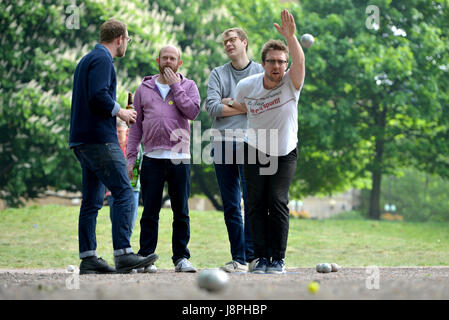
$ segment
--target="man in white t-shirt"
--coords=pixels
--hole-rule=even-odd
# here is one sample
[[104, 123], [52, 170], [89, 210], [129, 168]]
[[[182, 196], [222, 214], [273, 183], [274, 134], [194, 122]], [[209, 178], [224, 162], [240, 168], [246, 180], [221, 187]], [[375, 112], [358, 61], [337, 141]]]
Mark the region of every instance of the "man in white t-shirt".
[[[249, 223], [254, 244], [254, 254], [258, 261], [252, 272], [257, 273], [285, 273], [284, 261], [288, 235], [289, 221], [288, 196], [289, 187], [295, 172], [297, 159], [297, 151], [298, 113], [297, 106], [305, 75], [305, 60], [303, 52], [295, 34], [296, 28], [293, 16], [286, 10], [281, 12], [281, 26], [274, 24], [279, 33], [285, 38], [288, 48], [281, 40], [269, 40], [262, 48], [262, 65], [264, 69], [264, 73], [254, 75], [240, 81], [237, 86], [236, 108], [247, 111], [248, 121], [248, 128], [245, 147], [245, 163], [244, 168], [247, 184], [249, 208]], [[290, 69], [286, 72], [290, 52], [291, 64]]]

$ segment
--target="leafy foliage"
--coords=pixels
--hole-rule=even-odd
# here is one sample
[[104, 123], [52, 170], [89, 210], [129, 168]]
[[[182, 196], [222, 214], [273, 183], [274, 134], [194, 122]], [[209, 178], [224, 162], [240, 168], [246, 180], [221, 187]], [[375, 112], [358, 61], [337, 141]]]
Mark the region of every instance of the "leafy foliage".
[[[447, 38], [449, 10], [447, 1], [412, 1], [406, 5], [398, 1], [372, 1], [379, 8], [380, 20], [378, 28], [370, 29], [366, 28], [366, 2], [342, 1], [307, 1], [303, 1], [304, 18], [299, 29], [317, 35], [316, 45], [307, 50], [306, 61], [307, 68], [306, 81], [301, 99], [300, 136], [302, 161], [297, 181], [302, 181], [304, 189], [330, 193], [353, 184], [371, 180], [371, 196], [369, 214], [371, 218], [378, 219], [380, 212], [379, 201], [382, 174], [387, 174], [402, 166], [416, 166], [443, 173], [439, 166], [447, 163], [448, 154], [439, 155], [434, 144], [437, 137], [447, 134], [447, 117], [443, 112], [447, 104], [448, 95], [445, 89], [448, 79], [449, 53], [445, 44]], [[440, 141], [437, 146], [447, 151], [447, 142]]]
[[385, 187], [382, 189], [381, 198], [382, 209], [387, 204], [394, 204], [396, 208], [394, 212], [403, 216], [406, 221], [449, 221], [449, 199], [446, 194], [449, 194], [449, 182], [438, 176], [418, 171], [417, 169], [406, 168], [398, 172], [396, 176], [383, 176], [386, 182]]
[[[448, 110], [449, 64], [447, 37], [449, 29], [449, 1], [445, 0], [375, 1], [369, 4], [379, 7], [380, 19], [377, 28], [367, 29], [366, 2], [355, 0], [307, 0], [282, 4], [276, 1], [213, 0], [205, 1], [175, 0], [169, 1], [105, 0], [67, 1], [46, 0], [18, 1], [4, 0], [0, 5], [0, 195], [11, 207], [20, 204], [20, 199], [34, 197], [46, 189], [80, 190], [81, 176], [78, 163], [67, 146], [73, 73], [77, 62], [97, 43], [99, 26], [108, 18], [115, 17], [126, 22], [133, 41], [128, 48], [126, 58], [114, 60], [118, 76], [118, 101], [125, 104], [128, 91], [136, 90], [143, 76], [158, 73], [155, 57], [162, 46], [169, 43], [180, 46], [184, 63], [180, 71], [197, 82], [203, 102], [206, 97], [208, 76], [212, 69], [227, 62], [221, 43], [221, 32], [229, 27], [239, 26], [246, 30], [249, 37], [249, 56], [259, 62], [260, 48], [270, 38], [281, 38], [273, 26], [282, 8], [289, 7], [295, 18], [299, 35], [310, 32], [316, 39], [314, 46], [306, 50], [306, 79], [299, 103], [299, 152], [298, 167], [290, 192], [292, 196], [301, 197], [311, 194], [328, 194], [345, 190], [350, 187], [371, 187], [370, 218], [379, 218], [382, 184], [382, 175], [396, 174], [396, 168], [411, 167], [449, 178]], [[213, 166], [206, 164], [193, 164], [192, 169], [192, 193], [205, 193], [217, 208], [221, 207]], [[68, 28], [67, 22], [72, 12], [66, 9], [75, 4], [79, 11], [79, 28]], [[201, 121], [201, 133], [210, 128], [211, 120], [203, 110], [197, 120]], [[201, 141], [202, 149], [208, 145], [208, 141]]]
[[[71, 13], [66, 14], [66, 9], [72, 2], [63, 3], [52, 0], [40, 1], [1, 1], [0, 6], [1, 40], [0, 59], [1, 67], [0, 124], [0, 197], [6, 200], [11, 207], [21, 204], [21, 198], [33, 198], [50, 187], [65, 190], [81, 190], [81, 174], [78, 162], [68, 148], [68, 132], [73, 74], [78, 60], [91, 49], [98, 40], [98, 29], [102, 22], [112, 17], [110, 11], [123, 17], [129, 25], [129, 32], [135, 34], [135, 40], [132, 44], [131, 58], [117, 61], [119, 102], [126, 103], [127, 91], [136, 89], [144, 72], [153, 73], [157, 70], [154, 59], [157, 48], [156, 43], [161, 46], [166, 42], [171, 40], [170, 29], [161, 30], [156, 34], [151, 31], [163, 25], [168, 18], [147, 10], [139, 1], [127, 1], [127, 7], [120, 1], [84, 1], [79, 6], [80, 24], [79, 28], [68, 28], [66, 23]], [[13, 44], [12, 48], [4, 44]]]

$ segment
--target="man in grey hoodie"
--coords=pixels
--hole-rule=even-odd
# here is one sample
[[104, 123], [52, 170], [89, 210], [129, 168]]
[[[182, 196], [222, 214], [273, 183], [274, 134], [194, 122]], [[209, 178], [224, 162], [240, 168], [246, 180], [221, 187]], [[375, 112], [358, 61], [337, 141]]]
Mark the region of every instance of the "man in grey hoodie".
[[[239, 81], [249, 76], [264, 72], [263, 68], [260, 64], [250, 60], [247, 55], [248, 41], [246, 33], [241, 28], [232, 28], [223, 32], [222, 36], [225, 53], [231, 61], [212, 70], [209, 78], [207, 98], [205, 107], [213, 121], [212, 128], [215, 132], [212, 143], [212, 154], [214, 161], [214, 166], [224, 208], [224, 217], [230, 244], [232, 261], [220, 268], [227, 272], [247, 272], [246, 262], [250, 263], [250, 270], [254, 257], [253, 248], [246, 217], [248, 210], [246, 185], [243, 172], [243, 147], [243, 139], [247, 126], [247, 114], [233, 107], [236, 86]], [[241, 212], [241, 202], [243, 192], [245, 223], [244, 225]]]

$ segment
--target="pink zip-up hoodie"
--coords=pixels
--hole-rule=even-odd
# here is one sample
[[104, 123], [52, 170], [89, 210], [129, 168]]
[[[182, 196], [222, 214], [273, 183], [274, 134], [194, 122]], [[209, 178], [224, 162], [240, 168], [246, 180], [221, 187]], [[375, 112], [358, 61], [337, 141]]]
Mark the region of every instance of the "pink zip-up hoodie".
[[164, 101], [156, 85], [156, 80], [160, 75], [149, 76], [145, 77], [135, 93], [134, 100], [134, 107], [137, 113], [136, 123], [130, 126], [127, 150], [127, 154], [128, 164], [134, 164], [138, 155], [139, 145], [143, 137], [144, 152], [150, 152], [154, 150], [161, 149], [172, 150], [177, 152], [190, 153], [190, 124], [189, 120], [194, 120], [200, 112], [200, 102], [201, 100], [198, 89], [194, 81], [186, 78], [178, 73], [182, 81], [172, 84]]

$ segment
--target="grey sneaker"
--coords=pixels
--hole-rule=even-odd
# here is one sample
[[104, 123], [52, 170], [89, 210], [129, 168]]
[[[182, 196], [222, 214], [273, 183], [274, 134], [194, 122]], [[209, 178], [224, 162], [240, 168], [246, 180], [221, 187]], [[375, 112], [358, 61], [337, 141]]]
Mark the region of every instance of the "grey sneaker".
[[266, 273], [267, 268], [268, 264], [268, 260], [265, 258], [259, 258], [252, 272], [253, 273], [258, 274], [262, 274]]
[[182, 258], [177, 261], [175, 265], [175, 272], [190, 272], [192, 273], [197, 272], [196, 268], [194, 268], [190, 261], [185, 258]]
[[266, 273], [273, 274], [281, 274], [285, 273], [285, 263], [283, 259], [279, 260], [274, 260], [269, 264], [267, 268]]
[[219, 268], [222, 270], [229, 273], [238, 272], [246, 272], [248, 271], [247, 266], [236, 261], [231, 261]]

